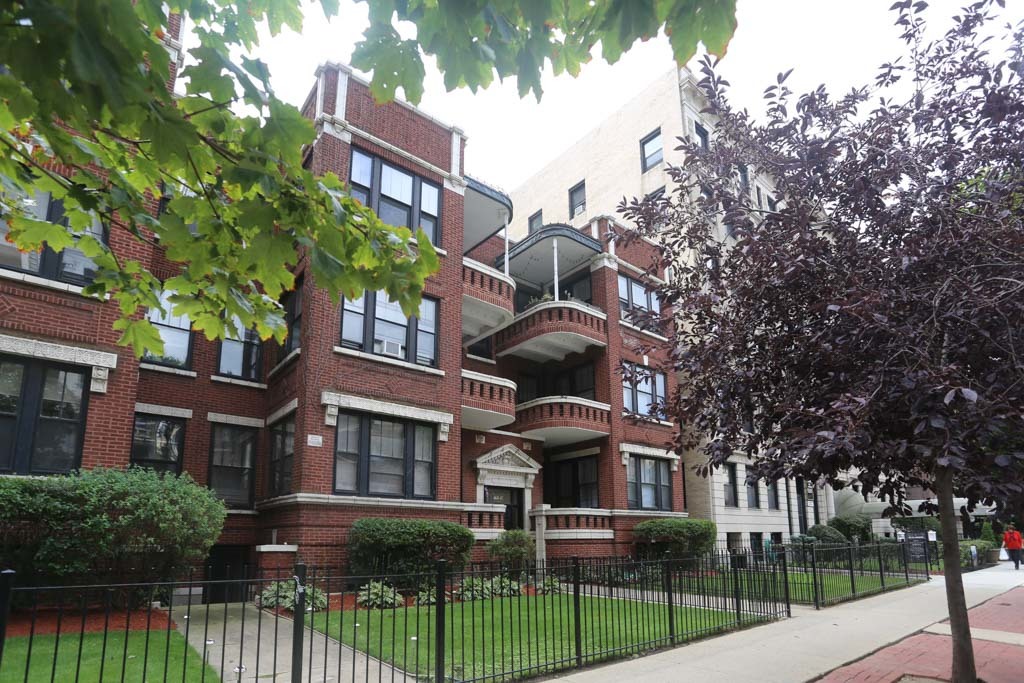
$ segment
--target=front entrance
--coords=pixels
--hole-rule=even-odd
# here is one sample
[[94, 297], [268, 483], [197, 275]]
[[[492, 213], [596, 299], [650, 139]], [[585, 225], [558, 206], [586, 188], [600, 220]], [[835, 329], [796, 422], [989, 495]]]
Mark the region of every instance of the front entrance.
[[524, 528], [523, 517], [523, 489], [503, 487], [484, 486], [484, 503], [505, 505], [504, 526], [506, 530]]
[[210, 555], [207, 562], [206, 577], [207, 581], [227, 581], [223, 583], [210, 583], [207, 590], [207, 603], [240, 602], [246, 600], [245, 585], [242, 581], [250, 571], [250, 550], [248, 546], [214, 545], [210, 551]]

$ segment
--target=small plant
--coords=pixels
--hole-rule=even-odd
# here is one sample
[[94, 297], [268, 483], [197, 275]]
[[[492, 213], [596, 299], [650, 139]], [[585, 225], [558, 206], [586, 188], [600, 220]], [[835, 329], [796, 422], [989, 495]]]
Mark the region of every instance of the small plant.
[[987, 521], [983, 523], [980, 534], [980, 540], [992, 543], [994, 546], [997, 542], [997, 540], [991, 523]]
[[453, 592], [453, 596], [462, 601], [470, 601], [487, 599], [492, 597], [492, 584], [491, 580], [473, 577], [464, 579], [460, 585]]
[[488, 544], [487, 549], [490, 556], [508, 567], [522, 567], [535, 556], [535, 546], [533, 538], [525, 530], [515, 529], [504, 531]]
[[820, 542], [824, 544], [839, 545], [845, 545], [849, 543], [849, 539], [840, 531], [836, 527], [819, 524], [810, 527], [807, 532], [808, 535], [816, 538]]
[[543, 578], [536, 586], [536, 590], [537, 594], [546, 594], [551, 595], [563, 593], [565, 588], [557, 576], [549, 575]]
[[492, 596], [497, 597], [511, 597], [520, 595], [522, 591], [520, 583], [516, 580], [502, 576], [491, 579], [489, 588]]
[[393, 609], [404, 605], [404, 600], [396, 588], [383, 581], [371, 581], [359, 589], [356, 600], [358, 605], [373, 609]]
[[[418, 606], [431, 606], [437, 604], [436, 596], [437, 596], [435, 587], [428, 585], [424, 585], [416, 594], [414, 603]], [[451, 602], [451, 593], [446, 591], [444, 594], [444, 602], [447, 603]]]
[[[270, 583], [260, 594], [259, 599], [261, 608], [280, 608], [290, 611], [294, 611], [295, 605], [295, 593], [296, 587], [293, 579]], [[306, 608], [310, 611], [322, 611], [328, 606], [328, 598], [324, 591], [314, 586], [306, 586]]]

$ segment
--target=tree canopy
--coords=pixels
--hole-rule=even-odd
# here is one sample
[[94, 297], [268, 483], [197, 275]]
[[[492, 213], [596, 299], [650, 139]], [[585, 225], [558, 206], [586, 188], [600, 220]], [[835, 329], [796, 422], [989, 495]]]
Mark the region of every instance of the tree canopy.
[[[653, 197], [621, 207], [642, 234], [657, 238], [674, 275], [660, 291], [662, 303], [675, 306], [679, 331], [671, 371], [679, 374], [682, 389], [668, 408], [682, 427], [678, 449], [700, 449], [706, 471], [739, 452], [752, 456], [751, 478], [798, 477], [875, 494], [901, 509], [907, 486], [921, 486], [936, 491], [943, 523], [956, 524], [952, 493], [1003, 506], [1024, 493], [1024, 449], [999, 447], [1024, 426], [1024, 68], [1021, 61], [1022, 26], [1009, 29], [1007, 54], [985, 37], [993, 28], [995, 2], [977, 2], [954, 19], [953, 26], [934, 43], [926, 40], [924, 2], [894, 4], [908, 55], [881, 68], [873, 84], [834, 96], [824, 85], [797, 98], [787, 87], [784, 73], [765, 92], [768, 119], [762, 123], [728, 104], [728, 83], [705, 61], [700, 82], [716, 132], [710, 151], [685, 141], [686, 164], [669, 172], [679, 186], [674, 197]], [[950, 599], [955, 635], [966, 621], [962, 590]], [[953, 679], [973, 680], [961, 655]], [[952, 526], [942, 534], [955, 558], [955, 536]], [[948, 589], [961, 585], [956, 569], [947, 574]]]
[[[0, 236], [26, 252], [75, 246], [93, 264], [87, 294], [111, 297], [122, 313], [115, 326], [137, 354], [163, 351], [157, 330], [140, 312], [161, 306], [160, 292], [170, 290], [173, 314], [188, 314], [193, 327], [212, 339], [253, 327], [264, 338], [286, 335], [278, 297], [294, 286], [293, 268], [305, 254], [316, 283], [335, 296], [382, 289], [409, 314], [416, 310], [426, 278], [439, 267], [435, 252], [425, 235], [386, 225], [370, 210], [348, 196], [344, 182], [333, 174], [317, 177], [302, 167], [303, 150], [314, 138], [313, 124], [272, 92], [266, 63], [243, 55], [255, 47], [260, 27], [302, 29], [301, 0], [93, 0], [17, 0], [0, 5]], [[353, 59], [356, 67], [373, 71], [372, 93], [382, 102], [394, 97], [399, 86], [412, 103], [420, 99], [424, 74], [423, 53], [436, 56], [448, 87], [486, 87], [495, 76], [519, 75], [521, 92], [539, 92], [543, 64], [575, 74], [599, 41], [606, 59], [614, 60], [637, 39], [654, 35], [664, 26], [680, 59], [690, 57], [699, 40], [721, 55], [735, 26], [734, 0], [690, 0], [627, 2], [554, 1], [445, 3], [371, 0], [371, 21]], [[177, 98], [166, 86], [176, 66], [171, 53], [183, 49], [172, 38], [167, 11], [189, 16], [195, 43], [180, 74], [185, 93]], [[31, 213], [31, 200], [40, 191], [63, 203], [68, 228]], [[162, 281], [132, 243], [162, 250], [178, 272]], [[418, 37], [403, 40], [396, 31], [397, 20], [415, 23]], [[320, 0], [326, 17], [339, 13], [338, 0]], [[164, 211], [152, 211], [161, 197]]]

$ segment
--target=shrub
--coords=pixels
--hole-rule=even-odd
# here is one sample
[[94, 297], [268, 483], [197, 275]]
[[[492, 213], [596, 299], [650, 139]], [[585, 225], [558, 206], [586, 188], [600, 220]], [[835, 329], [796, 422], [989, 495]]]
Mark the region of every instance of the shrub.
[[983, 523], [980, 534], [980, 540], [986, 541], [995, 545], [997, 540], [991, 523], [987, 521]]
[[489, 587], [491, 596], [498, 597], [509, 597], [521, 595], [521, 586], [518, 581], [507, 577], [496, 577], [491, 579]]
[[474, 535], [468, 528], [452, 522], [408, 519], [366, 518], [355, 521], [349, 535], [349, 558], [352, 575], [370, 575], [378, 573], [405, 574], [433, 572], [436, 561], [445, 559], [452, 569], [460, 569], [468, 560], [470, 551], [475, 541]]
[[[260, 606], [264, 608], [273, 608], [278, 607], [294, 612], [295, 602], [295, 581], [290, 579], [268, 584], [259, 595]], [[306, 589], [306, 602], [307, 610], [316, 611], [324, 610], [328, 604], [328, 598], [324, 591], [314, 586], [308, 585]]]
[[841, 533], [851, 541], [855, 540], [860, 543], [869, 543], [873, 541], [872, 521], [870, 516], [865, 514], [851, 514], [838, 516], [828, 521], [828, 526], [832, 527]]
[[795, 545], [812, 545], [818, 543], [819, 539], [816, 537], [810, 535], [798, 534], [792, 534], [789, 539], [789, 543]]
[[[436, 588], [429, 584], [423, 586], [416, 594], [414, 603], [418, 606], [429, 606], [437, 604], [436, 597]], [[447, 603], [451, 602], [451, 593], [446, 591], [444, 594], [444, 602]]]
[[973, 540], [963, 540], [959, 542], [960, 556], [960, 563], [962, 568], [972, 568], [970, 549], [972, 545], [976, 547], [979, 558], [979, 564], [984, 564], [984, 552], [998, 547], [996, 543], [978, 539]]
[[934, 516], [922, 516], [920, 517], [894, 517], [890, 519], [891, 525], [896, 529], [904, 531], [936, 531], [937, 538], [941, 540], [941, 524], [939, 519]]
[[462, 601], [470, 601], [487, 599], [492, 597], [492, 581], [488, 579], [472, 577], [463, 580], [461, 584], [452, 591], [453, 597]]
[[368, 608], [383, 609], [393, 609], [404, 605], [404, 599], [395, 587], [383, 581], [371, 581], [359, 589], [356, 599], [358, 605]]
[[658, 559], [669, 557], [676, 559], [700, 556], [712, 551], [717, 537], [717, 527], [713, 521], [681, 518], [645, 520], [634, 526], [633, 535], [638, 545], [638, 549], [644, 556]]
[[551, 595], [559, 594], [565, 592], [565, 587], [557, 577], [552, 575], [547, 575], [539, 582], [538, 582], [535, 589], [537, 593], [542, 595], [546, 594]]
[[528, 563], [535, 555], [535, 547], [533, 538], [528, 532], [518, 529], [504, 531], [488, 544], [487, 549], [490, 556], [505, 565], [512, 567], [521, 567]]
[[807, 534], [817, 539], [822, 543], [836, 545], [845, 545], [849, 544], [849, 539], [836, 528], [830, 526], [819, 524], [809, 527]]
[[212, 491], [196, 484], [186, 473], [179, 476], [162, 475], [148, 469], [134, 467], [127, 470], [96, 469], [68, 475], [40, 478], [0, 477], [0, 556], [5, 566], [19, 572], [18, 584], [147, 581], [174, 579], [188, 566], [203, 563], [222, 529], [226, 514], [225, 507]]

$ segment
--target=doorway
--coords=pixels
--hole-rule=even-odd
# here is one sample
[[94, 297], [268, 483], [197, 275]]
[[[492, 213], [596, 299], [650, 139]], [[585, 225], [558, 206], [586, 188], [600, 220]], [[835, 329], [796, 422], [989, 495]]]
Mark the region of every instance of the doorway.
[[484, 486], [484, 503], [505, 505], [504, 528], [507, 530], [524, 528], [523, 517], [523, 489], [503, 487]]
[[208, 585], [206, 603], [241, 602], [247, 600], [245, 586], [243, 580], [250, 569], [250, 548], [246, 546], [222, 545], [216, 545], [211, 548], [206, 570], [206, 580], [211, 581], [229, 581], [225, 583], [212, 583]]

